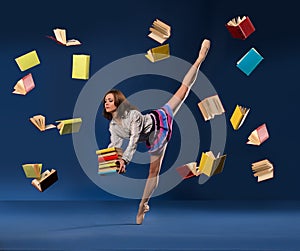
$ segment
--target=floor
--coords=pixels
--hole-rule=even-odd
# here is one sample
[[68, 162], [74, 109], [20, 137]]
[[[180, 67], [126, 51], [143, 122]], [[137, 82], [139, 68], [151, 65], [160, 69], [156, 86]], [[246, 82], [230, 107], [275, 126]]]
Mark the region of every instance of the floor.
[[111, 250], [208, 250], [225, 251], [230, 250], [269, 251], [300, 250], [300, 202], [295, 201], [165, 201], [152, 199], [150, 206], [150, 211], [147, 215], [142, 225], [135, 225], [135, 218], [138, 202], [133, 200], [107, 201], [10, 201], [0, 202], [0, 250]]

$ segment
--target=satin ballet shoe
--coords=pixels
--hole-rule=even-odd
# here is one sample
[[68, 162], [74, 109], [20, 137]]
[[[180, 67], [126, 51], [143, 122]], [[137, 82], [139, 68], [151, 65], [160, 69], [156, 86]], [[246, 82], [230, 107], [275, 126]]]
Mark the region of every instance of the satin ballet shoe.
[[206, 39], [204, 39], [202, 43], [201, 48], [199, 52], [199, 55], [197, 60], [202, 62], [203, 61], [204, 61], [208, 52], [210, 48], [210, 40]]
[[149, 211], [150, 209], [149, 205], [145, 203], [144, 203], [142, 207], [140, 205], [137, 216], [136, 217], [136, 224], [140, 225], [140, 223], [141, 225], [143, 221], [145, 216], [145, 213]]

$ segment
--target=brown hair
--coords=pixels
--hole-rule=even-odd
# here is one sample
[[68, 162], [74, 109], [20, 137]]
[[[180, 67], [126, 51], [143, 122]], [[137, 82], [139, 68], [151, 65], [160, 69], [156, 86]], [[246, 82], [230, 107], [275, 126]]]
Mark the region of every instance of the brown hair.
[[103, 100], [102, 98], [103, 111], [102, 113], [105, 118], [109, 120], [112, 120], [112, 114], [108, 112], [106, 112], [105, 107], [105, 98], [108, 94], [112, 94], [114, 97], [114, 104], [117, 108], [117, 117], [120, 118], [124, 115], [125, 111], [134, 110], [138, 110], [137, 107], [134, 106], [129, 103], [125, 96], [120, 90], [112, 89], [105, 94]]

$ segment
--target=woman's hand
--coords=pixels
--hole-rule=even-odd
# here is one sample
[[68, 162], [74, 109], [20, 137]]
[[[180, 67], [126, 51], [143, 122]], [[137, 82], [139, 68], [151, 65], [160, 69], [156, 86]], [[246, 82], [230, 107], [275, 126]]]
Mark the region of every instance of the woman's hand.
[[120, 165], [118, 171], [119, 174], [125, 173], [126, 171], [126, 162], [122, 159], [119, 161]]

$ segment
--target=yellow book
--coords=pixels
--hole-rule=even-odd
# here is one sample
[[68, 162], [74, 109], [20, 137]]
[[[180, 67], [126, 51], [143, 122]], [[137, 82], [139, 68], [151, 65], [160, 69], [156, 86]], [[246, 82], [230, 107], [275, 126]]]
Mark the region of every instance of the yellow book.
[[223, 170], [224, 165], [226, 157], [226, 155], [219, 156], [215, 157], [211, 150], [208, 152], [202, 153], [201, 158], [199, 165], [199, 170], [200, 174], [204, 174], [210, 177], [211, 176], [222, 172]]
[[234, 130], [238, 130], [242, 125], [244, 123], [245, 119], [247, 116], [250, 110], [250, 108], [246, 108], [238, 105], [236, 105], [236, 107], [230, 119], [230, 121]]
[[100, 155], [111, 152], [116, 152], [120, 154], [122, 154], [122, 148], [114, 147], [109, 147], [111, 148], [106, 148], [98, 150], [96, 152], [97, 155]]
[[41, 63], [40, 62], [36, 51], [34, 50], [17, 58], [15, 60], [19, 67], [21, 71], [24, 71], [37, 65]]
[[90, 55], [86, 55], [82, 54], [81, 55], [73, 54], [72, 69], [72, 78], [75, 79], [82, 79], [86, 80], [89, 79], [90, 60]]
[[144, 56], [152, 62], [156, 62], [160, 60], [166, 59], [166, 58], [170, 57], [170, 51], [169, 44], [164, 45], [160, 46], [151, 49], [146, 52], [148, 53]]
[[23, 164], [22, 167], [25, 174], [27, 178], [40, 178], [41, 174], [42, 166], [42, 164]]
[[72, 118], [74, 119], [60, 120], [55, 122], [59, 123], [56, 128], [59, 130], [59, 134], [61, 135], [73, 133], [79, 132], [82, 123], [82, 119], [80, 118]]

